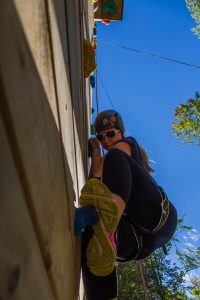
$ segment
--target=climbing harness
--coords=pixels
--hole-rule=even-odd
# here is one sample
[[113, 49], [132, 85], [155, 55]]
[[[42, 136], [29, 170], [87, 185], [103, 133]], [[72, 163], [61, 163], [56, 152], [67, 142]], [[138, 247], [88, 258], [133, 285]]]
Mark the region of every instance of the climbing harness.
[[152, 230], [147, 229], [145, 228], [135, 221], [132, 221], [141, 231], [146, 232], [156, 232], [160, 230], [164, 225], [168, 217], [169, 213], [169, 203], [168, 198], [166, 194], [163, 189], [159, 186], [158, 185], [158, 190], [161, 196], [162, 201], [161, 202], [161, 214], [160, 219], [157, 226]]

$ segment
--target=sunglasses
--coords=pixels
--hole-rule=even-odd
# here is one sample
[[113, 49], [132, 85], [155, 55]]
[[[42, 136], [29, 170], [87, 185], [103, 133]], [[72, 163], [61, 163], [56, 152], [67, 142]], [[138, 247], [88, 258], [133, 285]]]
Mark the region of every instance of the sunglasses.
[[116, 130], [112, 130], [107, 132], [103, 134], [97, 134], [96, 137], [98, 141], [102, 141], [104, 137], [105, 136], [109, 138], [111, 138], [115, 137], [116, 133], [120, 131], [121, 130], [117, 130], [116, 128]]

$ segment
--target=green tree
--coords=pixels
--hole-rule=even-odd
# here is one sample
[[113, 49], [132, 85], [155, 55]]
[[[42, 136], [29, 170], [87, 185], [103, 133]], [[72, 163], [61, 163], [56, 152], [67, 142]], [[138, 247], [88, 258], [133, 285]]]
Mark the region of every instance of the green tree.
[[195, 299], [200, 299], [200, 278], [194, 277], [192, 277], [191, 280], [192, 284], [193, 284], [190, 289], [191, 294], [195, 296]]
[[151, 293], [152, 299], [178, 299], [180, 293], [183, 297], [185, 294], [185, 287], [183, 281], [184, 273], [179, 267], [172, 263], [170, 259], [166, 259], [165, 255], [161, 249], [159, 249], [154, 253], [153, 253], [151, 257], [146, 259], [145, 265], [148, 273], [149, 283], [148, 283]]
[[197, 24], [198, 25], [191, 30], [198, 36], [199, 39], [200, 37], [200, 0], [186, 0], [186, 3], [187, 7], [191, 13], [192, 16], [195, 20]]
[[118, 286], [119, 292], [118, 299], [121, 300], [133, 299], [138, 300], [144, 299], [144, 290], [142, 286], [142, 283], [140, 274], [137, 262], [133, 261], [132, 261], [128, 263], [119, 264], [117, 265], [118, 279]]
[[149, 257], [145, 259], [141, 262], [143, 266], [143, 274], [145, 281], [145, 289], [142, 281], [142, 277], [140, 271], [138, 267], [138, 263], [133, 261], [118, 266], [118, 271], [119, 293], [118, 299], [121, 300], [133, 299], [136, 300], [158, 300], [163, 299], [167, 300], [176, 299], [182, 299], [180, 300], [188, 299], [186, 296], [186, 287], [184, 284], [184, 277], [185, 273], [176, 265], [171, 263], [170, 259], [166, 259], [165, 255], [160, 248]]
[[179, 104], [179, 105], [175, 110], [174, 116], [178, 119], [178, 121], [172, 123], [173, 133], [177, 138], [181, 137], [183, 138], [182, 142], [183, 144], [194, 143], [200, 146], [200, 96], [199, 92], [195, 92], [195, 99], [189, 99], [185, 105], [183, 104]]

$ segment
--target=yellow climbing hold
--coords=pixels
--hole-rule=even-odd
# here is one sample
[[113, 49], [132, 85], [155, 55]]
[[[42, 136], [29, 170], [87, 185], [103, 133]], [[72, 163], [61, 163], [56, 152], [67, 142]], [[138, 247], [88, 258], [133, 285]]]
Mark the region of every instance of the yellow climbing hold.
[[93, 46], [85, 39], [84, 40], [84, 76], [85, 78], [89, 77], [91, 73], [93, 73], [96, 68], [95, 57], [95, 50]]

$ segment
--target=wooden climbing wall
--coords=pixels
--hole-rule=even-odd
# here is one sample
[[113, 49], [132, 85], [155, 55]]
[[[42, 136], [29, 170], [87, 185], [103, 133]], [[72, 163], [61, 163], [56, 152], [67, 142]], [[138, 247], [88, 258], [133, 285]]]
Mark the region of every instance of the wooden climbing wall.
[[0, 157], [0, 299], [31, 300], [39, 299], [78, 300], [80, 273], [80, 239], [73, 237], [74, 205], [78, 203], [78, 195], [87, 175], [87, 141], [88, 137], [91, 100], [91, 94], [89, 82], [83, 78], [83, 68], [82, 43], [83, 37], [90, 39], [93, 25], [93, 13], [89, 1], [75, 0], [1, 0], [0, 5], [0, 133], [1, 138]]

